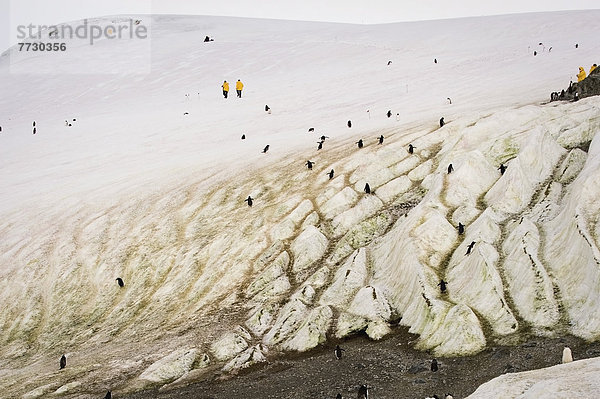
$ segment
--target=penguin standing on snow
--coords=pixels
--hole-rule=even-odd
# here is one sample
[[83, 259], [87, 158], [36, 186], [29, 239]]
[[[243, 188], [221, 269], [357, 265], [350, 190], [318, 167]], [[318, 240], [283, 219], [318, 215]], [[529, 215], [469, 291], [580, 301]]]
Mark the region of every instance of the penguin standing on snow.
[[347, 123], [348, 128], [351, 128], [352, 127], [352, 123], [351, 120], [348, 120]]
[[447, 284], [449, 284], [442, 279], [440, 281], [438, 284], [439, 288], [440, 286], [441, 293], [445, 293], [447, 288]]
[[307, 160], [307, 162], [305, 164], [309, 170], [313, 170], [312, 169], [314, 162], [313, 162], [309, 160]]
[[269, 113], [270, 114], [271, 114], [271, 110], [269, 106], [267, 105], [265, 105], [265, 112]]
[[386, 116], [387, 114], [387, 116], [389, 119], [392, 115], [392, 111], [390, 110], [388, 110]]
[[465, 255], [469, 255], [471, 252], [476, 242], [474, 241], [472, 241], [469, 245], [467, 249], [467, 251]]
[[309, 134], [310, 132], [314, 132], [315, 128], [314, 130], [314, 127], [312, 127], [308, 129]]
[[242, 140], [245, 140], [246, 138], [245, 134], [244, 133], [241, 137]]
[[320, 140], [322, 141], [317, 142], [318, 144], [318, 146], [317, 150], [321, 150], [323, 147], [324, 140]]
[[120, 287], [124, 287], [124, 283], [122, 279], [123, 278], [118, 277], [117, 279], [116, 277], [116, 280], [118, 284]]
[[431, 371], [434, 372], [438, 371], [438, 363], [436, 359], [435, 358], [432, 360], [431, 367]]
[[66, 360], [67, 360], [65, 355], [63, 354], [60, 360], [60, 368], [61, 370], [65, 368], [66, 366]]
[[326, 139], [330, 137], [323, 135], [320, 137], [320, 140], [324, 142], [325, 140]]
[[447, 169], [447, 173], [450, 174], [453, 170], [454, 172], [453, 165], [450, 163]]
[[332, 180], [334, 176], [334, 169], [330, 169], [332, 170], [328, 173], [329, 179], [330, 180]]
[[501, 163], [501, 164], [498, 169], [500, 171], [501, 175], [503, 175], [507, 167]]
[[363, 141], [362, 139], [358, 139], [360, 140], [354, 144], [357, 144], [358, 146], [358, 148], [363, 148]]
[[334, 354], [337, 360], [340, 360], [342, 357], [342, 352], [346, 350], [342, 349], [339, 345], [336, 345], [334, 352]]
[[263, 150], [262, 153], [265, 153], [269, 150], [270, 146], [268, 145], [266, 145]]
[[413, 154], [414, 150], [415, 147], [411, 144], [409, 144], [408, 149], [409, 154]]
[[371, 194], [371, 189], [368, 183], [366, 183], [364, 189], [365, 193], [367, 194]]
[[243, 201], [246, 202], [247, 202], [249, 207], [252, 207], [253, 203], [253, 198], [252, 200], [251, 196], [247, 196], [249, 197]]
[[464, 232], [465, 226], [461, 223], [459, 221], [458, 230], [458, 234], [460, 235], [464, 234]]
[[440, 117], [439, 125], [440, 123], [440, 128], [444, 126], [445, 125], [444, 118], [443, 116], [441, 119]]
[[379, 145], [383, 144], [384, 138], [383, 134], [382, 136], [381, 134], [380, 137], [378, 139], [378, 145]]

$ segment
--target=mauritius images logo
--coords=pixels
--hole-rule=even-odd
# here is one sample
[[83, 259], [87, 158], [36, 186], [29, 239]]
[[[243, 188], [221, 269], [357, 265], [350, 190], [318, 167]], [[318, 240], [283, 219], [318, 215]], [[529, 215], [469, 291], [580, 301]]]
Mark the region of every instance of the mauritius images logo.
[[11, 53], [11, 72], [16, 73], [100, 73], [104, 74], [119, 73], [149, 73], [151, 64], [150, 29], [152, 18], [148, 16], [139, 18], [123, 17], [105, 17], [93, 19], [87, 19], [74, 23], [66, 23], [54, 25], [24, 24], [16, 26], [17, 43], [15, 48]]

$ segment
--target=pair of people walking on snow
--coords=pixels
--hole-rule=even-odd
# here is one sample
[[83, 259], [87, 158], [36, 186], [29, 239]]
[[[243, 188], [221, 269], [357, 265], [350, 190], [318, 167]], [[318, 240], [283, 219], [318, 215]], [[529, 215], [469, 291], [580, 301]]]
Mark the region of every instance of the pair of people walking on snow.
[[[242, 91], [244, 86], [242, 82], [238, 79], [235, 86], [237, 94], [237, 97], [240, 98], [242, 97]], [[224, 98], [228, 98], [229, 87], [229, 83], [225, 80], [222, 86]]]

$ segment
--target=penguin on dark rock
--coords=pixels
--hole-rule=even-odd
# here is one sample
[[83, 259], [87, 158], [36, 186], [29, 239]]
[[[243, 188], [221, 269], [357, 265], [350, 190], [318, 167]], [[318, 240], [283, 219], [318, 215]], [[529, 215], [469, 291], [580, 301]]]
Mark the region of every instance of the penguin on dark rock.
[[454, 399], [452, 395], [448, 393], [445, 395], [445, 399]]
[[351, 120], [348, 120], [347, 123], [348, 128], [351, 128], [352, 127], [352, 123]]
[[318, 142], [318, 146], [317, 150], [321, 150], [323, 147], [324, 140], [322, 140]]
[[112, 399], [112, 396], [111, 391], [107, 391], [106, 395], [105, 395], [104, 399]]
[[314, 132], [315, 128], [314, 130], [314, 127], [312, 127], [308, 129], [308, 132]]
[[245, 134], [244, 133], [241, 137], [242, 140], [245, 140], [246, 138]]
[[415, 147], [411, 144], [409, 144], [408, 149], [409, 154], [413, 154], [414, 150]]
[[453, 165], [450, 163], [447, 169], [447, 173], [450, 174], [453, 170], [454, 172]]
[[360, 138], [358, 142], [355, 143], [358, 145], [358, 148], [363, 148], [363, 140], [361, 139]]
[[342, 353], [346, 350], [342, 349], [339, 345], [336, 345], [334, 352], [334, 354], [337, 360], [340, 360], [342, 357]]
[[467, 251], [465, 255], [469, 255], [471, 252], [473, 248], [476, 243], [477, 242], [473, 241], [469, 245], [467, 249]]
[[392, 114], [391, 110], [388, 110], [387, 114], [386, 114], [389, 119], [392, 115]]
[[431, 363], [431, 371], [434, 372], [438, 371], [438, 363], [436, 359], [434, 358]]
[[501, 164], [498, 169], [500, 172], [502, 176], [506, 170], [507, 167], [501, 163]]
[[444, 118], [445, 117], [441, 117], [439, 121], [440, 127], [443, 127], [445, 125]]
[[268, 145], [266, 145], [263, 150], [262, 153], [265, 153], [269, 150], [270, 146]]
[[307, 162], [305, 164], [309, 170], [313, 170], [312, 169], [314, 162], [313, 162], [309, 160], [307, 160]]
[[575, 44], [575, 48], [577, 49], [578, 48], [578, 44]]
[[441, 293], [445, 293], [447, 288], [447, 284], [449, 284], [442, 279], [440, 281], [438, 284], [439, 288], [440, 286]]
[[369, 387], [366, 385], [361, 385], [358, 390], [358, 394], [357, 399], [368, 399], [368, 391]]
[[378, 145], [379, 145], [383, 144], [384, 138], [383, 134], [382, 136], [381, 134], [380, 137], [378, 139]]
[[246, 202], [247, 202], [249, 207], [252, 207], [253, 203], [253, 198], [252, 200], [251, 196], [247, 196], [249, 197], [243, 201]]
[[367, 183], [366, 182], [364, 189], [365, 193], [367, 194], [371, 194], [371, 189], [369, 184]]
[[124, 280], [123, 282], [122, 278], [118, 277], [117, 279], [116, 277], [116, 280], [118, 284], [120, 287], [124, 287]]
[[63, 354], [60, 360], [60, 369], [64, 369], [66, 366], [66, 362], [67, 360], [65, 355]]
[[465, 226], [460, 222], [459, 221], [458, 230], [458, 234], [460, 235], [464, 234], [465, 228]]
[[339, 393], [336, 395], [336, 399], [343, 399], [342, 395]]
[[332, 170], [328, 173], [329, 179], [329, 180], [333, 179], [334, 175], [334, 169], [330, 169]]

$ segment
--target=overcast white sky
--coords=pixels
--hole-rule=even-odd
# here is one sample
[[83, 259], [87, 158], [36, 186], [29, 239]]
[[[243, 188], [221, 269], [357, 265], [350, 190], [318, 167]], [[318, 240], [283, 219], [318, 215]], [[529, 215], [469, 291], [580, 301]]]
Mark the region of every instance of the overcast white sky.
[[49, 25], [96, 16], [137, 13], [215, 15], [356, 23], [369, 24], [459, 17], [560, 10], [595, 9], [600, 8], [600, 0], [510, 0], [496, 1], [472, 0], [101, 0], [0, 0], [0, 52], [16, 42], [16, 27], [20, 25]]

